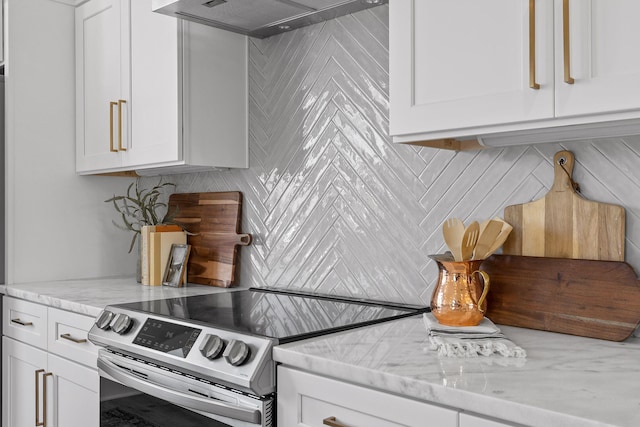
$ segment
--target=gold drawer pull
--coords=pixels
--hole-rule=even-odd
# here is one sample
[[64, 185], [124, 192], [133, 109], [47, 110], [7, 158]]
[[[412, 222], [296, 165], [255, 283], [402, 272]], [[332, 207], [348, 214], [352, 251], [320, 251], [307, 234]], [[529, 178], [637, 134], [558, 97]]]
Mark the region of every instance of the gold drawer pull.
[[62, 338], [79, 344], [87, 342], [87, 339], [77, 338], [72, 337], [69, 333], [64, 333], [66, 334], [61, 334], [60, 337]]
[[323, 425], [326, 425], [332, 427], [347, 427], [346, 425], [339, 422], [337, 420], [335, 416], [333, 416], [323, 419]]
[[22, 326], [31, 326], [34, 324], [31, 322], [27, 322], [23, 321], [19, 318], [15, 318], [17, 319], [11, 319], [11, 322], [14, 323], [18, 324]]

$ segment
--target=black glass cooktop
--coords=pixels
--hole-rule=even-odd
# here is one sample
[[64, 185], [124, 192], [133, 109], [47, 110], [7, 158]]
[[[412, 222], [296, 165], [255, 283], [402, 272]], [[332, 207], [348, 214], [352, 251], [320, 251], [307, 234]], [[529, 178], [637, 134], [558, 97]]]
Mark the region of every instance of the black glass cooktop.
[[120, 304], [119, 307], [141, 312], [213, 326], [218, 328], [276, 339], [280, 343], [288, 342], [328, 333], [405, 317], [428, 311], [428, 307], [410, 306], [342, 298], [258, 288], [253, 288], [206, 295], [173, 298], [135, 303]]

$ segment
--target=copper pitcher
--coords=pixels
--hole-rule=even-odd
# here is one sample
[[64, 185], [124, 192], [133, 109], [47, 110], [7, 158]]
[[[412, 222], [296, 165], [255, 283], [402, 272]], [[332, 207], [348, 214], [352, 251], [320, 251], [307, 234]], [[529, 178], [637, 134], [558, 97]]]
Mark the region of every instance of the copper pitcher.
[[439, 270], [439, 279], [431, 300], [431, 311], [440, 324], [452, 326], [476, 326], [483, 320], [486, 307], [486, 297], [489, 290], [490, 280], [487, 273], [478, 269], [484, 260], [471, 260], [456, 262], [451, 255], [429, 255], [437, 263]]

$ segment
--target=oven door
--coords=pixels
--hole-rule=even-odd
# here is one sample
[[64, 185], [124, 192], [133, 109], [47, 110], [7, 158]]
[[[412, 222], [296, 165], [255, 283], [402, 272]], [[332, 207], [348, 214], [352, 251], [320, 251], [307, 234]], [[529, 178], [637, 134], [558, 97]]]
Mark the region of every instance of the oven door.
[[123, 426], [186, 427], [273, 427], [272, 418], [274, 400], [273, 396], [262, 398], [245, 394], [175, 370], [129, 356], [101, 349], [99, 353], [98, 368], [100, 375], [101, 427]]

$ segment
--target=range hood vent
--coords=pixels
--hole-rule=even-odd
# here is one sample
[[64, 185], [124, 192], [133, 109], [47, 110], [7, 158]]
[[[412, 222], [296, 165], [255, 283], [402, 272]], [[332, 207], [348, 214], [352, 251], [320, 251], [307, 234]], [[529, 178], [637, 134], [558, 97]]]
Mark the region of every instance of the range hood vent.
[[207, 25], [220, 28], [254, 37], [262, 38], [352, 13], [372, 7], [387, 3], [389, 0], [152, 0], [153, 11]]

